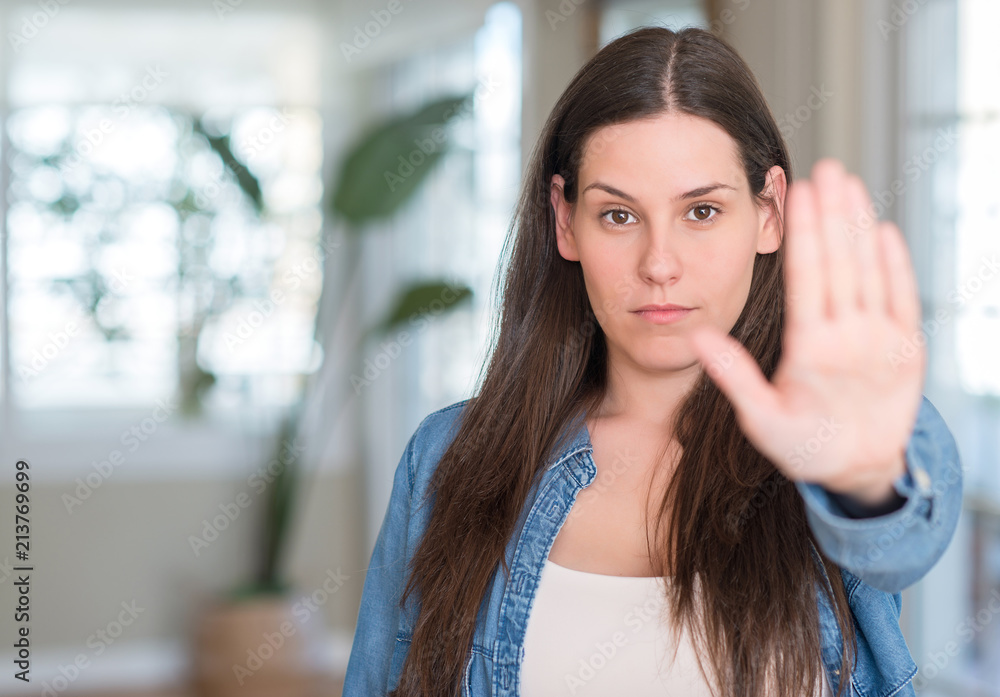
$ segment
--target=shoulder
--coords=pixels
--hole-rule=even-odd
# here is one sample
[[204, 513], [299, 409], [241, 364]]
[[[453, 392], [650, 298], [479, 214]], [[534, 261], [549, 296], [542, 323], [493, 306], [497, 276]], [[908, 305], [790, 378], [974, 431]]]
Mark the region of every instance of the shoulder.
[[411, 495], [416, 491], [421, 491], [457, 432], [465, 406], [471, 402], [473, 398], [467, 398], [434, 411], [423, 418], [412, 435], [407, 447], [408, 455], [408, 473]]
[[465, 406], [471, 402], [473, 398], [468, 398], [451, 404], [430, 413], [422, 419], [415, 432], [413, 437], [421, 448], [431, 448], [445, 441], [449, 442], [457, 430]]

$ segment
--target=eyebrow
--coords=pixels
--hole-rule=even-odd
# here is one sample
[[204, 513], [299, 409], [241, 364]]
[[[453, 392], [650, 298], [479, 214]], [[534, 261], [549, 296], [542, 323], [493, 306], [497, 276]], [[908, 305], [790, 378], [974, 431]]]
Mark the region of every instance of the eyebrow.
[[[727, 189], [737, 191], [733, 186], [717, 182], [693, 189], [678, 196], [673, 199], [675, 201], [704, 196], [718, 189]], [[632, 203], [636, 203], [635, 198], [616, 188], [601, 182], [593, 182], [582, 190], [581, 194], [592, 188], [600, 189], [612, 195], [620, 197]]]

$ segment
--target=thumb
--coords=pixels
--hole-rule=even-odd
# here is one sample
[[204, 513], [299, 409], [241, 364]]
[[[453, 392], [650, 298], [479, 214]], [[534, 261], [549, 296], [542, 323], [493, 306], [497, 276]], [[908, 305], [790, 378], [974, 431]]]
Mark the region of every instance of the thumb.
[[692, 331], [691, 342], [695, 355], [713, 381], [732, 403], [740, 423], [744, 428], [766, 420], [778, 411], [778, 398], [777, 391], [764, 375], [756, 361], [739, 341], [713, 326], [705, 325]]

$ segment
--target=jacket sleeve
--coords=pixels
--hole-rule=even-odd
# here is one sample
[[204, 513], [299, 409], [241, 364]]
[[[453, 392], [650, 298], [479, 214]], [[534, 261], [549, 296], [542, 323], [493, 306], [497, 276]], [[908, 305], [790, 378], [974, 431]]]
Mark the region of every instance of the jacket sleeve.
[[386, 694], [391, 662], [399, 625], [400, 601], [407, 576], [407, 545], [413, 482], [414, 447], [418, 435], [413, 433], [396, 468], [390, 497], [366, 574], [351, 652], [348, 660], [342, 697], [369, 697]]
[[894, 483], [894, 488], [905, 501], [898, 509], [882, 515], [864, 518], [852, 518], [820, 484], [797, 481], [796, 485], [805, 502], [808, 520], [819, 545], [828, 557], [872, 587], [892, 593], [898, 592], [922, 578], [944, 553], [955, 531], [962, 505], [963, 469], [955, 441], [945, 421], [927, 398], [923, 396], [914, 428], [905, 452], [906, 470]]

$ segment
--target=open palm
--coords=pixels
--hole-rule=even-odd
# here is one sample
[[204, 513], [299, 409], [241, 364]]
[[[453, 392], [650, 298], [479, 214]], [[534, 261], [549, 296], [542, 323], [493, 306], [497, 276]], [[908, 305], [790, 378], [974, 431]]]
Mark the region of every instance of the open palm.
[[894, 223], [874, 220], [867, 191], [859, 177], [848, 174], [836, 159], [821, 159], [813, 168], [812, 179], [793, 182], [785, 204], [785, 266], [786, 308], [781, 360], [770, 383], [752, 357], [736, 339], [713, 327], [698, 328], [691, 340], [702, 366], [719, 366], [719, 356], [728, 355], [727, 368], [708, 372], [734, 407], [740, 425], [750, 442], [791, 479], [817, 482], [828, 489], [872, 504], [885, 499], [895, 478], [905, 470], [904, 455], [920, 404], [925, 363], [916, 280], [903, 237]]

